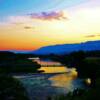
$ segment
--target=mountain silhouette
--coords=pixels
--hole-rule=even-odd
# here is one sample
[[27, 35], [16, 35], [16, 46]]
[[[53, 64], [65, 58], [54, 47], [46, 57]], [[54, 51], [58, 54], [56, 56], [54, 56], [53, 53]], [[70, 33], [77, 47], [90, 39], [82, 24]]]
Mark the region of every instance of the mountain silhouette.
[[40, 49], [30, 52], [33, 54], [43, 55], [54, 54], [61, 54], [70, 53], [76, 51], [81, 51], [79, 50], [85, 51], [89, 51], [100, 50], [100, 40], [96, 40], [98, 41], [90, 41], [81, 43], [69, 44], [54, 45], [42, 47]]

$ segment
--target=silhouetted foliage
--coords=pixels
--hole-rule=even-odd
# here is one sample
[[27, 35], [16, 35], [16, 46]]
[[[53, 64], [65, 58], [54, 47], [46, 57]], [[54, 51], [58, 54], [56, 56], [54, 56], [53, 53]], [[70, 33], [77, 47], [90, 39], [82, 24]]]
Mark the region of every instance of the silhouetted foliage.
[[26, 93], [24, 88], [20, 82], [16, 79], [15, 79], [10, 76], [4, 75], [0, 75], [0, 100], [29, 100], [27, 96], [27, 93]]
[[27, 73], [38, 72], [38, 70], [41, 66], [35, 62], [30, 60], [28, 58], [27, 59], [25, 55], [25, 58], [23, 55], [23, 57], [18, 54], [16, 54], [9, 52], [0, 52], [0, 73]]

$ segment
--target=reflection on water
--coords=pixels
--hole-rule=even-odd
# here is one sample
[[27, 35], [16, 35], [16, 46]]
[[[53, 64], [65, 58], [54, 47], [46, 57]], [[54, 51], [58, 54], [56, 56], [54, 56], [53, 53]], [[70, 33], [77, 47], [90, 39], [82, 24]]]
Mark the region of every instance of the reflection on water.
[[[39, 70], [43, 70], [45, 71], [44, 73], [40, 73], [28, 75], [20, 76], [16, 76], [16, 78], [19, 78], [24, 85], [27, 90], [29, 96], [31, 100], [36, 100], [37, 97], [38, 99], [39, 100], [46, 100], [47, 95], [48, 96], [52, 96], [61, 94], [65, 94], [69, 92], [75, 90], [73, 89], [82, 87], [82, 81], [79, 79], [77, 79], [77, 73], [75, 68], [71, 69], [69, 69], [63, 66], [64, 67], [58, 67], [60, 66], [56, 67], [58, 66], [54, 67], [53, 66], [51, 67], [43, 67]], [[49, 64], [51, 64], [50, 62]], [[54, 65], [54, 62], [53, 63]]]
[[74, 88], [76, 88], [76, 85], [75, 87], [73, 83], [77, 78], [77, 73], [75, 69], [72, 69], [69, 73], [65, 73], [56, 75], [48, 79], [52, 82], [52, 86], [62, 88], [65, 93], [70, 92], [68, 91], [73, 91]]
[[53, 66], [54, 68], [55, 64], [57, 66], [61, 66], [62, 64], [61, 63], [49, 60], [45, 60], [37, 59], [32, 61], [35, 61], [42, 66], [47, 66], [45, 65], [49, 66]]
[[61, 92], [60, 88], [61, 90], [62, 88], [63, 91], [62, 92], [65, 92], [66, 93], [73, 90], [72, 77], [68, 76], [66, 75], [68, 74], [59, 74], [61, 75], [57, 75], [53, 77], [49, 78], [49, 80], [53, 83], [51, 85], [55, 87], [59, 87], [60, 89], [58, 90]]
[[46, 73], [56, 73], [67, 72], [68, 71], [67, 68], [62, 66], [63, 67], [42, 67], [38, 70], [43, 70], [45, 74]]
[[72, 91], [76, 88], [81, 88], [82, 86], [82, 81], [79, 79], [75, 79], [70, 75], [72, 74], [63, 73], [65, 74], [35, 74], [29, 75], [19, 76], [17, 77], [16, 75], [16, 78], [19, 78], [24, 85], [24, 86], [26, 89], [31, 100], [36, 100], [37, 97], [38, 99], [39, 100], [46, 100], [47, 97], [50, 96], [58, 95], [63, 94], [67, 94], [67, 93]]
[[[39, 70], [43, 70], [45, 74], [46, 73], [61, 73], [73, 71], [73, 73], [76, 72], [75, 70], [77, 70], [75, 68], [71, 69], [70, 69], [58, 62], [50, 61], [51, 60], [47, 60], [43, 61], [45, 60], [36, 59], [35, 61], [42, 66]], [[76, 74], [77, 73], [75, 73], [75, 74]]]
[[73, 81], [72, 77], [71, 77], [66, 74], [59, 74], [61, 75], [56, 75], [48, 79], [51, 81], [52, 81], [52, 85], [58, 87], [68, 87], [71, 83], [72, 79]]

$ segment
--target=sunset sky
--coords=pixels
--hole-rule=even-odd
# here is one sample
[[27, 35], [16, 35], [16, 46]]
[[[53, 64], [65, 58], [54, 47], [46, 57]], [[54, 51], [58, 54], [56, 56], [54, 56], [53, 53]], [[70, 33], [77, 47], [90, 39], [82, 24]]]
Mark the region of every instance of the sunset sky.
[[0, 50], [32, 50], [37, 49], [43, 46], [59, 44], [76, 43], [84, 42], [87, 41], [100, 40], [100, 0], [0, 0]]

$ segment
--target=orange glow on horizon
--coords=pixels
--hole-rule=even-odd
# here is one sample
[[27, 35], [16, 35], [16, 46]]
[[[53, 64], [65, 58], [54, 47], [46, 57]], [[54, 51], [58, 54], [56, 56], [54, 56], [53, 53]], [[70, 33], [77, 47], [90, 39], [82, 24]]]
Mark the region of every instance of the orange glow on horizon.
[[[96, 8], [83, 8], [75, 10], [73, 13], [69, 11], [69, 12], [66, 10], [62, 11], [64, 18], [58, 19], [49, 20], [37, 19], [33, 17], [34, 18], [31, 18], [27, 16], [15, 16], [8, 18], [9, 20], [3, 24], [0, 24], [0, 50], [34, 50], [44, 46], [60, 44], [74, 43], [78, 43], [87, 41], [100, 40], [100, 27], [99, 29], [100, 23], [100, 7]], [[68, 19], [65, 18], [66, 16]]]

